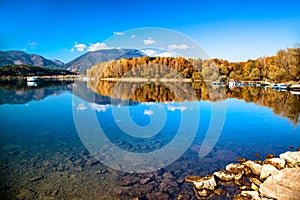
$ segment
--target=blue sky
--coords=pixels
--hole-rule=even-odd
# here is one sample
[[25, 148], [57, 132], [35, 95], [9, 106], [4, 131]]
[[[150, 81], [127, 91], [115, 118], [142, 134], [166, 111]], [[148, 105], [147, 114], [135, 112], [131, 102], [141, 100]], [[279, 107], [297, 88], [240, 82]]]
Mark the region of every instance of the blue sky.
[[67, 62], [95, 47], [101, 48], [103, 42], [114, 35], [131, 29], [145, 27], [161, 27], [176, 30], [192, 38], [204, 48], [210, 57], [216, 57], [236, 61], [244, 60], [275, 54], [277, 50], [293, 46], [296, 42], [300, 43], [300, 1], [281, 1], [219, 1], [185, 0], [163, 1], [155, 0], [149, 1], [145, 0], [121, 1], [112, 0], [108, 1], [77, 1], [43, 0], [39, 1], [31, 0], [0, 0], [0, 17], [1, 21], [0, 36], [0, 50], [24, 50], [29, 53], [36, 53], [48, 58], [58, 59]]

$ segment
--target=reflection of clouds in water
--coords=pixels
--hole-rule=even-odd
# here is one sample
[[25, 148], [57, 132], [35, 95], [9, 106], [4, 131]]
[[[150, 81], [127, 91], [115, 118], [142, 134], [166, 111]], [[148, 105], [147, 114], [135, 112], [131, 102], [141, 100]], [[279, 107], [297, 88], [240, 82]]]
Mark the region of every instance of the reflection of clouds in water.
[[90, 105], [91, 109], [96, 110], [99, 112], [104, 112], [111, 106], [109, 105], [101, 105], [94, 103], [89, 103], [89, 107]]
[[153, 102], [142, 102], [139, 104], [144, 105], [153, 105], [155, 103]]
[[183, 111], [187, 109], [187, 107], [183, 106], [178, 106], [168, 105], [167, 108], [168, 110], [173, 111], [178, 110]]
[[77, 110], [81, 110], [82, 111], [87, 109], [87, 108], [84, 103], [80, 103], [79, 105], [78, 103]]
[[144, 115], [150, 115], [148, 116], [153, 115], [153, 111], [149, 110], [144, 110]]

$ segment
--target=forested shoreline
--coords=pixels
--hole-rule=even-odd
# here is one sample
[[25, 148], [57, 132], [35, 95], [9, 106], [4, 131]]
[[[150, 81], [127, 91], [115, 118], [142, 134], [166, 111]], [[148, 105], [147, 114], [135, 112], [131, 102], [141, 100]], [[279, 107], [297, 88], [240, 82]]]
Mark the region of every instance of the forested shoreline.
[[255, 60], [250, 60], [243, 62], [230, 62], [226, 60], [216, 58], [207, 60], [195, 59], [187, 59], [180, 57], [176, 58], [168, 57], [150, 57], [146, 56], [138, 58], [134, 58], [115, 60], [108, 62], [104, 62], [94, 65], [91, 69], [87, 70], [87, 74], [89, 77], [104, 78], [118, 78], [122, 77], [145, 78], [155, 78], [159, 79], [164, 78], [185, 78], [217, 81], [229, 81], [230, 79], [234, 79], [238, 81], [261, 81], [267, 79], [274, 82], [283, 82], [292, 81], [296, 82], [300, 81], [300, 46], [296, 44], [296, 47], [278, 51], [275, 56], [262, 57]]
[[0, 68], [0, 76], [10, 76], [14, 77], [18, 76], [22, 77], [29, 76], [45, 76], [70, 75], [75, 75], [76, 73], [66, 70], [62, 69], [54, 68], [41, 67], [28, 65], [22, 64], [18, 65], [8, 65]]

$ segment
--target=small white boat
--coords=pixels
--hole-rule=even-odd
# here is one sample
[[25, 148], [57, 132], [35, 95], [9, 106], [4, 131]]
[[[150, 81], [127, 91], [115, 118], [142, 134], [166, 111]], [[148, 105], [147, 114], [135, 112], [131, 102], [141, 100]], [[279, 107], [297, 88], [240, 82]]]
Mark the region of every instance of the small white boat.
[[28, 81], [30, 82], [27, 82], [27, 86], [30, 87], [36, 87], [37, 85], [37, 83], [32, 81]]
[[279, 84], [278, 86], [280, 90], [287, 90], [288, 88], [287, 84]]
[[291, 90], [300, 90], [300, 84], [292, 84], [290, 87]]
[[300, 91], [291, 91], [290, 90], [291, 94], [300, 95]]
[[235, 87], [236, 83], [233, 79], [231, 79], [228, 84], [228, 85], [230, 89]]
[[26, 78], [27, 82], [33, 82], [37, 81], [38, 78], [36, 77], [28, 77]]

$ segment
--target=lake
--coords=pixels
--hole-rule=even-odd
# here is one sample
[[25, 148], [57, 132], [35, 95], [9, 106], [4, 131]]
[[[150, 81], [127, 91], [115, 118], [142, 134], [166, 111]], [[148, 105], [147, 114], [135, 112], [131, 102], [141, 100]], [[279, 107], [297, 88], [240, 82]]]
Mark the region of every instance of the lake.
[[[1, 190], [0, 199], [163, 199], [196, 199], [192, 185], [184, 182], [185, 175], [205, 175], [224, 168], [228, 164], [241, 157], [262, 160], [270, 153], [277, 155], [291, 149], [300, 147], [300, 96], [287, 91], [276, 91], [270, 88], [254, 87], [237, 87], [230, 89], [224, 86], [213, 86], [200, 83], [149, 83], [94, 81], [43, 81], [28, 85], [22, 80], [0, 82], [0, 128]], [[212, 197], [212, 199], [231, 199], [236, 191], [231, 190], [228, 196]]]

